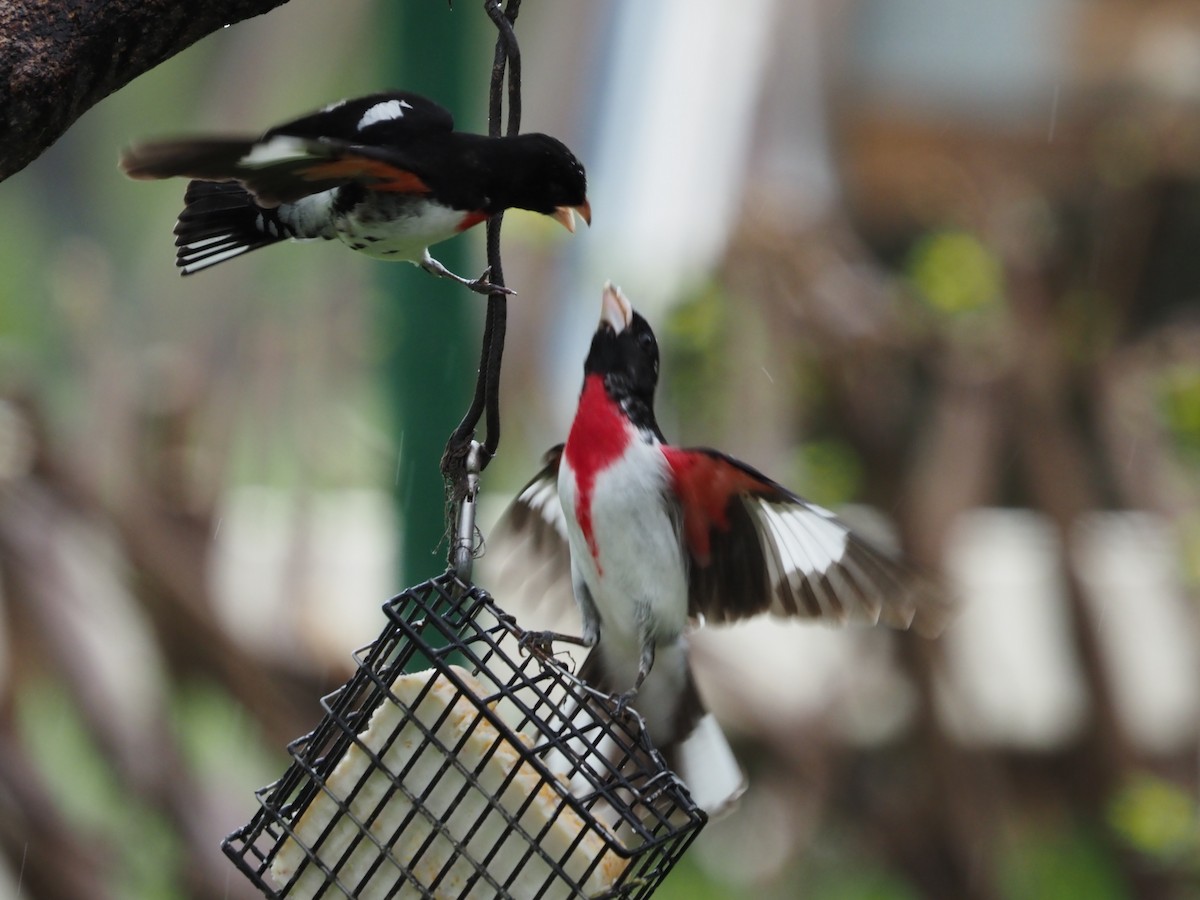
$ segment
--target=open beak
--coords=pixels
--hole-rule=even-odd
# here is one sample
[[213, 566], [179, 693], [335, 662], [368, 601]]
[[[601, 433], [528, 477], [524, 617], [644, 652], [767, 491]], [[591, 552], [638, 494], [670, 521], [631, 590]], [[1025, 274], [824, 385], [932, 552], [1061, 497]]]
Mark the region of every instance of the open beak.
[[585, 200], [582, 204], [573, 207], [569, 206], [558, 207], [550, 215], [571, 233], [575, 233], [575, 216], [576, 212], [590, 227], [591, 217], [590, 204]]
[[633, 310], [632, 305], [619, 288], [610, 281], [605, 284], [602, 294], [602, 306], [601, 325], [607, 323], [613, 329], [616, 334], [620, 334], [629, 324], [632, 318]]

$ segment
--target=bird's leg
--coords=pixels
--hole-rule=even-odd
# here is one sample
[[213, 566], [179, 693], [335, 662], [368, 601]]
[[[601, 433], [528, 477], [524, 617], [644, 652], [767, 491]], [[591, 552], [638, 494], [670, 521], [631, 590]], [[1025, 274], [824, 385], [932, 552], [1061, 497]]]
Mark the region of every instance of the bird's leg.
[[491, 271], [490, 265], [476, 280], [469, 280], [450, 271], [434, 258], [427, 254], [419, 264], [421, 268], [433, 275], [451, 279], [467, 287], [473, 291], [485, 295], [497, 292], [509, 295], [515, 295], [515, 291], [503, 286], [493, 284], [488, 281]]
[[644, 638], [642, 645], [638, 671], [634, 684], [630, 689], [618, 696], [616, 707], [616, 717], [621, 717], [632, 700], [636, 697], [653, 666], [655, 655], [655, 641], [651, 638]]

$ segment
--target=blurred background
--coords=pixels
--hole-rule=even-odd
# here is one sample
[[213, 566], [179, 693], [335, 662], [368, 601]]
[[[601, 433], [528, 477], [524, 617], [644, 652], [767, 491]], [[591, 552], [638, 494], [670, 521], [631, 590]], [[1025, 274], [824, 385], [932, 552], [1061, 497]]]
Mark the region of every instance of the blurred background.
[[[594, 227], [572, 237], [534, 214], [509, 213], [504, 226], [505, 275], [520, 294], [510, 303], [501, 453], [483, 479], [491, 519], [566, 433], [604, 279], [617, 281], [654, 324], [664, 348], [661, 424], [673, 440], [718, 446], [895, 540], [920, 564], [945, 575], [962, 606], [943, 638], [765, 622], [696, 638], [703, 683], [752, 778], [738, 811], [710, 825], [658, 895], [667, 898], [1200, 898], [1200, 606], [1200, 1], [1167, 0], [745, 0], [741, 3], [526, 1], [518, 25], [524, 62], [524, 129], [556, 133], [588, 164]], [[283, 773], [286, 744], [320, 719], [319, 699], [353, 671], [352, 651], [380, 632], [384, 599], [444, 569], [441, 444], [468, 404], [484, 302], [408, 266], [386, 266], [331, 244], [274, 247], [182, 281], [175, 273], [171, 232], [184, 184], [127, 182], [115, 168], [118, 149], [136, 139], [194, 131], [256, 131], [339, 98], [403, 85], [451, 106], [462, 129], [483, 131], [493, 32], [477, 3], [293, 0], [273, 13], [217, 33], [100, 104], [0, 192], [0, 828], [0, 895], [30, 899], [256, 897], [216, 847], [255, 812], [254, 790]], [[483, 269], [482, 228], [434, 251], [464, 275]]]

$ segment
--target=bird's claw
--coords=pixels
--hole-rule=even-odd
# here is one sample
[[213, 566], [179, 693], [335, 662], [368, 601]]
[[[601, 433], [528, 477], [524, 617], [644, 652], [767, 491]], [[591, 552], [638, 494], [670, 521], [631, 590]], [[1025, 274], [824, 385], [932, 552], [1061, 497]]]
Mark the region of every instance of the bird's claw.
[[516, 295], [515, 291], [504, 286], [495, 284], [489, 281], [491, 273], [491, 268], [489, 265], [478, 278], [472, 281], [464, 281], [463, 283], [472, 291], [485, 295], [489, 295], [493, 293], [499, 293], [507, 295]]
[[542, 631], [525, 631], [518, 640], [518, 646], [524, 651], [544, 657], [553, 656], [553, 643], [555, 636], [554, 632]]
[[635, 688], [624, 692], [617, 696], [614, 713], [614, 719], [620, 719], [624, 716], [630, 704], [636, 697], [639, 689]]
[[489, 279], [491, 274], [491, 266], [487, 267], [479, 277], [474, 280], [470, 280], [451, 271], [434, 258], [426, 253], [425, 257], [419, 264], [424, 270], [437, 277], [447, 278], [460, 284], [477, 293], [488, 295], [497, 292], [508, 295], [515, 295], [516, 292], [506, 287], [492, 283]]

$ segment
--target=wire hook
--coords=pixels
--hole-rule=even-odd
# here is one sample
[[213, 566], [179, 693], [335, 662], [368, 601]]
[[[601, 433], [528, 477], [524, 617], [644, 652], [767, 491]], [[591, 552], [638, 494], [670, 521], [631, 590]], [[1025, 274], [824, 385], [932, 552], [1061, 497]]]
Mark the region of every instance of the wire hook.
[[484, 450], [480, 442], [472, 440], [467, 455], [465, 468], [466, 476], [466, 488], [463, 496], [459, 501], [456, 537], [452, 554], [452, 562], [456, 578], [467, 584], [471, 578], [475, 548], [476, 512]]

